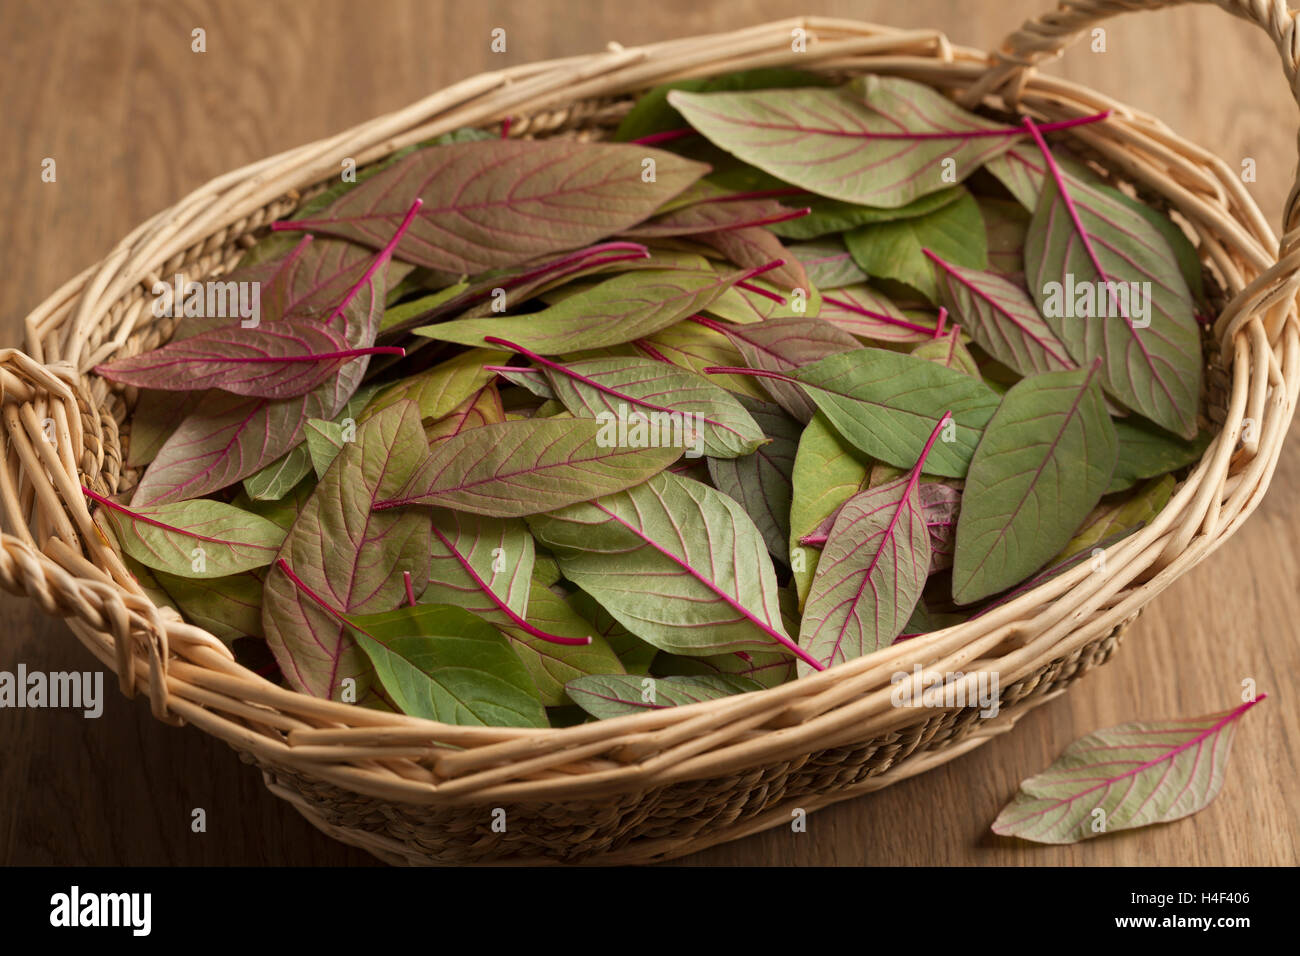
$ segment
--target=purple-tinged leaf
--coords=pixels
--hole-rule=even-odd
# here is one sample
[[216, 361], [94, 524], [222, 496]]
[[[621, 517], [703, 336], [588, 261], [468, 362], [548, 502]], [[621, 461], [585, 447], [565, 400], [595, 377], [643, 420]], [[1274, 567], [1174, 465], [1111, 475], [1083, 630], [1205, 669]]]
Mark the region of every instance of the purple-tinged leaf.
[[793, 491], [791, 475], [802, 427], [776, 405], [742, 397], [738, 400], [761, 428], [761, 434], [770, 440], [748, 455], [731, 458], [708, 457], [708, 472], [715, 487], [741, 504], [753, 520], [773, 556], [785, 560], [789, 535], [789, 517]]
[[84, 487], [83, 493], [102, 507], [99, 513], [107, 520], [121, 549], [132, 558], [149, 568], [187, 578], [224, 577], [267, 565], [274, 559], [284, 537], [284, 531], [268, 520], [219, 501], [189, 501], [132, 510]]
[[799, 643], [827, 667], [862, 656], [889, 645], [903, 628], [920, 598], [931, 565], [930, 538], [922, 510], [918, 488], [923, 467], [943, 428], [943, 420], [931, 434], [910, 474], [886, 485], [857, 494], [842, 506], [829, 535], [805, 601]]
[[430, 451], [404, 485], [376, 502], [379, 509], [398, 509], [406, 505], [430, 504], [495, 517], [517, 517], [554, 510], [593, 497], [617, 492], [657, 474], [682, 455], [682, 448], [618, 445], [617, 428], [585, 419], [519, 419], [462, 432], [446, 439]]
[[[648, 338], [636, 340], [635, 347], [640, 353], [652, 358], [703, 374], [706, 368], [721, 365], [741, 365], [745, 360], [725, 335], [694, 321], [682, 321]], [[730, 392], [765, 401], [770, 399], [769, 393], [754, 379], [738, 375], [711, 375], [710, 379]]]
[[[929, 574], [952, 566], [957, 517], [960, 506], [961, 490], [953, 486], [940, 482], [923, 480], [918, 487], [918, 496], [923, 520], [930, 536], [931, 556]], [[799, 544], [805, 547], [824, 548], [841, 510], [839, 506], [829, 515], [811, 532], [799, 538]], [[889, 482], [869, 485], [873, 490]]]
[[131, 467], [140, 467], [153, 461], [158, 452], [187, 417], [204, 403], [210, 396], [203, 393], [193, 393], [181, 395], [163, 391], [141, 390], [129, 420], [130, 424], [125, 438], [126, 450], [125, 464]]
[[961, 338], [962, 328], [954, 323], [939, 337], [920, 344], [911, 349], [910, 354], [915, 357], [922, 358], [979, 379], [981, 375], [978, 365]]
[[839, 237], [827, 237], [813, 241], [787, 245], [787, 249], [802, 265], [811, 285], [823, 293], [867, 282], [868, 276], [857, 265]]
[[489, 383], [472, 395], [450, 413], [425, 424], [425, 435], [431, 447], [460, 433], [488, 425], [498, 424], [506, 420], [500, 396], [493, 384]]
[[199, 391], [216, 388], [238, 395], [275, 399], [291, 398], [314, 390], [336, 375], [342, 362], [370, 354], [404, 354], [404, 349], [393, 347], [351, 348], [341, 332], [313, 321], [287, 319], [266, 327], [245, 328], [237, 324], [205, 332], [142, 354], [95, 367], [95, 372], [117, 383], [145, 388], [178, 391]]
[[[778, 178], [830, 198], [869, 206], [898, 207], [962, 180], [992, 158], [1008, 150], [1025, 131], [985, 120], [964, 110], [928, 86], [900, 78], [871, 75], [839, 88], [727, 93], [668, 93], [668, 101], [698, 131], [720, 148]], [[1088, 119], [1044, 126], [1049, 129], [1065, 128]]]
[[715, 458], [735, 458], [753, 453], [764, 440], [764, 433], [743, 405], [727, 392], [700, 375], [652, 359], [634, 356], [590, 359], [561, 365], [505, 340], [492, 337], [491, 342], [524, 354], [544, 370], [556, 398], [575, 416], [603, 421], [622, 419], [632, 425], [639, 415], [650, 427], [675, 426], [682, 436], [679, 444]]
[[508, 338], [534, 351], [550, 355], [622, 344], [653, 334], [707, 307], [733, 284], [750, 273], [742, 272], [722, 274], [712, 271], [663, 270], [625, 273], [568, 297], [539, 312], [521, 316], [464, 319], [418, 328], [414, 332], [425, 337], [479, 347], [489, 337]]
[[[817, 361], [829, 355], [858, 348], [858, 344], [852, 336], [833, 325], [816, 318], [808, 317], [776, 319], [740, 326], [729, 326], [707, 318], [695, 317], [694, 321], [727, 336], [750, 367], [770, 371], [785, 372]], [[776, 380], [765, 380], [763, 384], [777, 403], [801, 423], [808, 423], [816, 410], [816, 404], [797, 386]]]
[[357, 703], [376, 701], [373, 667], [342, 617], [392, 611], [405, 597], [403, 571], [421, 586], [427, 581], [430, 559], [429, 514], [413, 509], [378, 512], [373, 503], [397, 492], [428, 452], [415, 403], [402, 401], [358, 426], [356, 440], [344, 447], [301, 510], [280, 551], [280, 560], [266, 578], [263, 622], [267, 640], [288, 682], [296, 689], [315, 696], [340, 699], [346, 678], [354, 678]]
[[1030, 576], [1062, 549], [1105, 491], [1115, 466], [1118, 443], [1099, 385], [1100, 361], [1088, 369], [1044, 373], [1023, 380], [1011, 388], [987, 425], [969, 468], [958, 522], [951, 592], [957, 604], [969, 604], [1008, 588]]
[[1108, 394], [1155, 423], [1188, 439], [1195, 437], [1202, 368], [1199, 331], [1194, 316], [1194, 304], [1178, 262], [1164, 237], [1145, 217], [1101, 189], [1065, 178], [1034, 125], [1027, 123], [1038, 138], [1050, 173], [1030, 226], [1025, 255], [1027, 283], [1043, 315], [1076, 362], [1089, 365], [1095, 358], [1103, 359], [1102, 384]]
[[[537, 688], [543, 702], [548, 706], [559, 706], [571, 703], [565, 691], [566, 682], [586, 675], [624, 673], [623, 665], [605, 637], [595, 631], [594, 626], [580, 615], [566, 598], [547, 588], [534, 584], [528, 601], [527, 620], [530, 632], [513, 626], [505, 631], [517, 656], [521, 660]], [[560, 644], [553, 641], [556, 636], [570, 639], [570, 643]], [[547, 633], [551, 640], [542, 640], [532, 632]]]
[[988, 272], [973, 270], [946, 261], [930, 250], [925, 251], [935, 265], [942, 299], [956, 320], [987, 353], [1023, 375], [1077, 368], [1065, 346], [1039, 312], [1037, 305], [1021, 287], [1002, 277]]
[[908, 316], [881, 293], [864, 284], [837, 288], [832, 294], [822, 294], [821, 319], [855, 336], [879, 342], [908, 344], [924, 341], [935, 336], [937, 324], [923, 325]]
[[[963, 477], [984, 427], [999, 405], [998, 396], [979, 380], [924, 359], [880, 349], [867, 348], [835, 354], [785, 374], [750, 369], [747, 374], [801, 385], [843, 437], [875, 459], [901, 467], [910, 467], [934, 427], [950, 413], [950, 432], [935, 446], [928, 460], [931, 473], [946, 477]], [[722, 368], [709, 371], [746, 374], [746, 369]]]
[[593, 597], [627, 629], [645, 641], [671, 653], [705, 656], [728, 652], [785, 648], [798, 656], [808, 657], [783, 630], [774, 568], [758, 530], [737, 502], [706, 485], [665, 472], [624, 491], [528, 519], [535, 537], [553, 553], [565, 577]]
[[966, 192], [963, 187], [954, 186], [937, 192], [928, 193], [903, 206], [891, 208], [860, 205], [821, 197], [801, 198], [795, 201], [809, 209], [809, 214], [770, 226], [774, 233], [784, 238], [797, 239], [813, 239], [826, 236], [837, 236], [860, 227], [924, 216], [955, 201]]
[[154, 571], [155, 579], [187, 621], [209, 631], [229, 647], [242, 637], [263, 638], [262, 611], [264, 600], [262, 577], [252, 572], [219, 577], [191, 578]]
[[1024, 263], [1024, 251], [1030, 219], [1030, 215], [1017, 203], [1013, 201], [978, 197], [980, 211], [985, 227], [988, 250], [988, 271], [1023, 285]]
[[766, 279], [786, 292], [796, 289], [808, 291], [811, 287], [809, 278], [802, 264], [787, 251], [777, 237], [766, 229], [755, 227], [707, 233], [694, 236], [693, 240], [719, 252], [735, 265], [745, 269], [755, 269], [773, 261], [781, 261], [782, 265], [766, 273]]
[[569, 681], [566, 688], [571, 699], [598, 720], [712, 700], [762, 689], [762, 685], [743, 677], [733, 676], [678, 676], [657, 678], [622, 674], [585, 676]]
[[[797, 673], [795, 659], [785, 653], [777, 651], [745, 651], [704, 657], [691, 657], [661, 653], [655, 660], [654, 669], [658, 676], [694, 676], [737, 677], [750, 680], [765, 688], [775, 687], [794, 679]], [[793, 624], [798, 625], [796, 620], [787, 622], [787, 629]]]
[[697, 235], [703, 233], [763, 226], [797, 218], [806, 214], [806, 210], [783, 205], [774, 198], [741, 198], [724, 195], [677, 207], [623, 231], [621, 235], [635, 239], [650, 239]]
[[1015, 798], [1001, 812], [991, 827], [995, 833], [1047, 844], [1071, 844], [1106, 833], [1177, 820], [1199, 812], [1215, 798], [1223, 786], [1237, 720], [1268, 695], [1263, 694], [1231, 710], [1196, 718], [1132, 722], [1087, 735], [1072, 743], [1047, 770], [1022, 782]]
[[[358, 185], [325, 210], [306, 220], [275, 224], [273, 228], [325, 232], [377, 247], [398, 224], [412, 195], [424, 200], [424, 209], [397, 251], [398, 259], [447, 273], [473, 275], [491, 269], [507, 267], [563, 250], [575, 249], [638, 224], [708, 171], [709, 167], [641, 146], [553, 139], [474, 142], [421, 150]], [[643, 160], [654, 160], [655, 176], [649, 183], [643, 180]]]
[[[1024, 142], [1010, 149], [986, 163], [984, 167], [1002, 183], [1028, 213], [1032, 214], [1037, 207], [1045, 181], [1051, 177], [1040, 153], [1034, 150], [1032, 143]], [[1104, 182], [1091, 168], [1065, 151], [1058, 148], [1057, 161], [1065, 173], [1073, 180], [1097, 187]], [[1039, 131], [1043, 130], [1045, 126], [1039, 125]]]
[[508, 354], [498, 350], [475, 349], [464, 352], [421, 372], [406, 378], [384, 389], [369, 402], [358, 416], [358, 421], [364, 421], [386, 408], [404, 400], [415, 401], [422, 419], [440, 419], [449, 414], [493, 380], [496, 374], [485, 367], [507, 361]]

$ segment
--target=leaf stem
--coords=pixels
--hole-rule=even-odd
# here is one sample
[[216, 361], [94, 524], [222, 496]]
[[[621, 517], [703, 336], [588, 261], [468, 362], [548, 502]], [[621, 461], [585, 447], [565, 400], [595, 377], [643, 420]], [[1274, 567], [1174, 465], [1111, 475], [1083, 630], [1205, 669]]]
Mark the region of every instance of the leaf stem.
[[549, 643], [566, 646], [585, 646], [592, 643], [592, 637], [572, 638], [551, 634], [532, 625], [519, 615], [480, 577], [466, 557], [439, 531], [437, 527], [433, 527], [432, 532], [461, 566], [463, 570], [480, 590], [509, 618], [513, 625], [531, 636]]
[[414, 593], [412, 576], [409, 570], [403, 570], [403, 580], [408, 606], [415, 606], [416, 602]]
[[838, 298], [823, 294], [822, 301], [850, 312], [881, 321], [894, 326], [906, 329], [933, 337], [934, 329], [918, 325], [886, 314], [873, 311]]

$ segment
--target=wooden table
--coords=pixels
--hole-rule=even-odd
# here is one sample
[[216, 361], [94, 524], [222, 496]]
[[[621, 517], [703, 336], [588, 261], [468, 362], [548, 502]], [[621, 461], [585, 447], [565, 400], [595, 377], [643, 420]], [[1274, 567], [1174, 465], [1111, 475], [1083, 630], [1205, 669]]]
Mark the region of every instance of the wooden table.
[[[22, 317], [61, 283], [102, 256], [135, 224], [220, 173], [398, 107], [458, 79], [489, 68], [596, 50], [613, 38], [627, 45], [810, 13], [945, 30], [954, 42], [988, 48], [1045, 0], [804, 1], [560, 0], [449, 2], [351, 2], [8, 0], [0, 7], [0, 114], [6, 142], [0, 154], [0, 217], [7, 239], [0, 308], [4, 345], [20, 344]], [[1293, 444], [1280, 463], [1269, 497], [1243, 531], [1144, 612], [1114, 659], [1063, 697], [1034, 711], [1010, 734], [935, 772], [811, 816], [807, 834], [775, 830], [689, 857], [688, 864], [1296, 864], [1300, 711], [1297, 703], [1300, 554], [1300, 444]], [[262, 788], [260, 776], [221, 743], [192, 728], [172, 729], [152, 719], [146, 702], [117, 696], [109, 675], [105, 714], [95, 721], [62, 711], [0, 710], [0, 860], [12, 864], [370, 864], [370, 856], [328, 840]], [[1297, 114], [1271, 46], [1260, 32], [1211, 8], [1196, 8], [1125, 17], [1107, 26], [1106, 53], [1079, 47], [1052, 69], [1163, 117], [1174, 129], [1215, 149], [1235, 169], [1246, 156], [1257, 161], [1258, 181], [1249, 186], [1273, 223], [1292, 181]], [[1021, 779], [1042, 769], [1077, 735], [1133, 719], [1201, 714], [1234, 705], [1246, 677], [1272, 696], [1240, 728], [1225, 789], [1210, 807], [1192, 819], [1061, 848], [1030, 846], [992, 836], [988, 826]], [[93, 662], [64, 626], [20, 599], [0, 594], [0, 669], [81, 670]], [[490, 31], [507, 30], [507, 52], [489, 52]], [[191, 810], [206, 809], [207, 833], [191, 833]], [[191, 52], [191, 30], [205, 29], [207, 53]], [[41, 182], [41, 162], [56, 158], [57, 182]]]

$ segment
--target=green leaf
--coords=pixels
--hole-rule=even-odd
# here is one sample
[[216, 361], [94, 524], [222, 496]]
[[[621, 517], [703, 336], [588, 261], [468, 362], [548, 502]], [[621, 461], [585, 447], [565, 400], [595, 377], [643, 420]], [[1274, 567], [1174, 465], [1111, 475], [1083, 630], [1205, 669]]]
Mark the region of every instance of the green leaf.
[[381, 320], [379, 328], [381, 332], [422, 316], [426, 313], [454, 299], [464, 293], [470, 286], [469, 281], [462, 281], [425, 296], [387, 308]]
[[1110, 538], [1121, 532], [1149, 524], [1167, 504], [1177, 483], [1171, 474], [1150, 481], [1123, 501], [1105, 500], [1092, 511], [1059, 554], [1051, 560], [1056, 563], [1092, 549], [1100, 542]]
[[140, 391], [130, 421], [130, 429], [127, 433], [125, 464], [131, 467], [140, 467], [152, 461], [171, 435], [190, 414], [202, 405], [209, 393], [178, 393], [146, 389]]
[[963, 187], [955, 186], [921, 196], [903, 206], [892, 208], [861, 205], [817, 197], [797, 201], [797, 205], [806, 206], [812, 210], [808, 215], [772, 224], [767, 227], [778, 236], [791, 239], [811, 239], [848, 232], [856, 228], [924, 216], [948, 205], [967, 193]]
[[1186, 441], [1140, 418], [1131, 416], [1114, 422], [1119, 444], [1119, 455], [1115, 471], [1107, 488], [1107, 494], [1128, 489], [1142, 480], [1178, 470], [1200, 459], [1214, 436], [1208, 431], [1202, 431], [1192, 441]]
[[[704, 676], [730, 678], [743, 678], [752, 681], [765, 688], [774, 687], [796, 678], [795, 660], [785, 653], [770, 651], [759, 651], [722, 654], [705, 657], [690, 657], [661, 653], [655, 658], [653, 672], [655, 676], [666, 677]], [[797, 627], [797, 619], [788, 621], [788, 627]]]
[[516, 420], [472, 429], [450, 437], [433, 448], [404, 486], [379, 504], [383, 509], [415, 504], [432, 504], [488, 516], [517, 517], [549, 511], [632, 486], [663, 470], [681, 455], [682, 448], [621, 445], [615, 423], [601, 424], [588, 419], [561, 418]]
[[926, 464], [929, 473], [950, 477], [964, 477], [982, 431], [999, 404], [998, 397], [979, 380], [924, 359], [880, 349], [863, 349], [831, 356], [790, 372], [791, 377], [806, 387], [819, 408], [844, 438], [874, 458], [899, 467], [911, 467], [934, 428], [949, 411], [953, 417], [952, 434], [936, 444]]
[[230, 647], [239, 637], [262, 637], [263, 581], [257, 574], [247, 573], [215, 578], [191, 578], [176, 576], [160, 571], [154, 573], [158, 584], [165, 590], [187, 621], [207, 630]]
[[[293, 221], [296, 229], [339, 236], [359, 243], [378, 246], [391, 235], [417, 196], [424, 204], [395, 253], [400, 260], [452, 275], [474, 275], [486, 270], [517, 265], [557, 251], [576, 249], [640, 222], [708, 171], [708, 167], [649, 147], [558, 139], [517, 139], [462, 143], [417, 152], [363, 182], [319, 213]], [[655, 160], [655, 179], [644, 182], [642, 162], [648, 158]]]
[[589, 676], [572, 680], [566, 685], [570, 698], [595, 718], [604, 719], [710, 700], [763, 689], [757, 682], [740, 677], [706, 676], [653, 677], [614, 674]]
[[[840, 508], [821, 556], [805, 602], [799, 643], [827, 667], [865, 655], [889, 645], [902, 630], [920, 598], [931, 564], [930, 538], [918, 493], [920, 464], [911, 474], [853, 496]], [[809, 672], [801, 662], [800, 674]]]
[[812, 286], [823, 291], [837, 290], [847, 286], [866, 282], [868, 277], [855, 263], [840, 237], [836, 236], [807, 242], [787, 245], [787, 250], [801, 263]]
[[[1007, 129], [964, 110], [928, 86], [900, 78], [869, 75], [840, 88], [791, 90], [780, 92], [699, 93], [669, 92], [668, 101], [708, 140], [742, 160], [781, 179], [826, 197], [864, 205], [896, 207], [965, 179], [983, 163], [1011, 147], [1013, 136], [968, 135], [973, 131]], [[914, 138], [898, 138], [905, 133], [919, 134]]]
[[376, 677], [403, 714], [451, 724], [526, 727], [549, 726], [532, 681], [506, 641], [492, 627], [461, 608], [443, 605], [422, 605], [373, 614], [348, 617], [358, 643], [372, 663]]
[[1025, 379], [1010, 389], [986, 428], [967, 475], [957, 533], [952, 579], [953, 599], [966, 605], [1019, 583], [1050, 560], [1063, 547], [1104, 492], [1114, 469], [1119, 444], [1099, 387], [1100, 374], [1096, 365], [1089, 369], [1046, 373]]
[[623, 626], [650, 644], [673, 653], [704, 656], [735, 650], [769, 650], [794, 643], [783, 631], [778, 603], [775, 571], [759, 532], [740, 505], [722, 493], [690, 479], [665, 472], [625, 491], [530, 518], [529, 524], [538, 540], [553, 552], [565, 576], [606, 608]]
[[838, 511], [849, 498], [866, 488], [871, 466], [871, 459], [840, 436], [823, 413], [819, 413], [811, 420], [800, 438], [792, 473], [793, 495], [790, 514], [789, 554], [800, 610], [803, 606], [820, 558], [820, 549], [802, 546], [800, 541]]
[[564, 299], [539, 312], [518, 316], [462, 319], [414, 329], [416, 335], [473, 346], [482, 346], [486, 337], [507, 339], [541, 354], [553, 355], [580, 350], [618, 345], [651, 335], [706, 308], [745, 272], [722, 274], [713, 271], [660, 270], [627, 272]]
[[946, 334], [937, 339], [921, 343], [912, 349], [910, 353], [913, 357], [921, 358], [978, 379], [982, 377], [975, 359], [961, 339], [960, 328], [954, 324]]
[[592, 624], [594, 630], [590, 632], [593, 636], [602, 636], [620, 659], [622, 667], [630, 674], [645, 674], [658, 653], [658, 649], [642, 640], [625, 628], [591, 596], [581, 591], [576, 591], [568, 595], [567, 601], [582, 618]]
[[132, 510], [95, 494], [94, 498], [101, 506], [97, 514], [109, 522], [122, 550], [146, 567], [188, 578], [222, 577], [264, 566], [273, 562], [285, 532], [268, 520], [219, 501], [191, 500]]
[[355, 701], [374, 704], [373, 669], [341, 617], [388, 611], [406, 596], [402, 573], [407, 571], [421, 588], [428, 577], [430, 546], [429, 515], [416, 510], [374, 511], [373, 503], [395, 493], [427, 453], [418, 411], [413, 402], [402, 402], [384, 410], [359, 426], [355, 441], [347, 444], [306, 501], [278, 554], [298, 582], [277, 562], [266, 579], [263, 623], [267, 640], [291, 687], [314, 696], [341, 699], [347, 678], [355, 681]]
[[345, 427], [337, 423], [318, 419], [309, 419], [305, 426], [306, 444], [313, 469], [318, 479], [322, 477], [334, 459], [342, 449], [346, 441], [345, 436]]
[[1047, 770], [1022, 782], [1015, 799], [1003, 809], [991, 827], [995, 833], [1047, 844], [1071, 844], [1107, 833], [1177, 820], [1200, 811], [1216, 797], [1223, 785], [1237, 720], [1267, 696], [1263, 695], [1234, 709], [1197, 718], [1132, 722], [1087, 735], [1072, 743]]
[[696, 450], [713, 457], [732, 458], [752, 454], [764, 440], [764, 433], [746, 408], [732, 395], [699, 374], [648, 358], [629, 356], [585, 360], [561, 364], [543, 360], [547, 379], [555, 395], [574, 416], [602, 420], [618, 417], [644, 416], [651, 421], [676, 425], [694, 437]]
[[439, 419], [449, 414], [494, 379], [496, 373], [486, 370], [486, 366], [499, 365], [508, 360], [508, 353], [497, 350], [471, 349], [413, 376], [404, 379], [378, 393], [363, 408], [357, 418], [363, 422], [383, 410], [405, 400], [415, 401], [422, 419]]
[[708, 458], [708, 470], [715, 487], [741, 504], [754, 521], [771, 553], [784, 560], [789, 534], [789, 515], [792, 496], [791, 473], [802, 427], [776, 405], [741, 397], [740, 401], [761, 428], [768, 441], [749, 455], [731, 458]]
[[1202, 365], [1199, 331], [1194, 318], [1192, 298], [1178, 264], [1164, 237], [1141, 215], [1106, 190], [1064, 178], [1077, 220], [1055, 179], [1048, 178], [1030, 226], [1025, 255], [1027, 284], [1045, 319], [1078, 364], [1085, 365], [1103, 358], [1102, 382], [1106, 392], [1153, 422], [1190, 440], [1195, 434]]
[[882, 292], [862, 283], [839, 288], [822, 296], [820, 318], [848, 333], [870, 341], [899, 344], [912, 344], [933, 338], [938, 316], [922, 320], [899, 308]]
[[539, 692], [545, 706], [558, 706], [571, 703], [564, 686], [570, 681], [586, 675], [622, 673], [624, 668], [608, 641], [562, 597], [545, 587], [534, 587], [529, 598], [527, 612], [527, 623], [550, 634], [571, 638], [591, 637], [591, 643], [584, 645], [562, 645], [543, 640], [517, 628], [508, 629], [506, 633]]
[[670, 90], [684, 90], [692, 92], [710, 92], [788, 88], [823, 85], [829, 81], [819, 74], [787, 68], [762, 68], [752, 70], [739, 71], [718, 76], [679, 80], [657, 86], [639, 96], [632, 108], [624, 117], [612, 137], [615, 141], [626, 142], [685, 126], [687, 121], [666, 101]]
[[979, 270], [987, 269], [987, 251], [984, 225], [978, 205], [970, 194], [964, 191], [956, 199], [925, 215], [856, 229], [844, 235], [844, 241], [856, 264], [871, 277], [896, 280], [920, 291], [932, 302], [937, 302], [939, 291], [932, 265], [923, 251], [927, 249], [948, 261]]

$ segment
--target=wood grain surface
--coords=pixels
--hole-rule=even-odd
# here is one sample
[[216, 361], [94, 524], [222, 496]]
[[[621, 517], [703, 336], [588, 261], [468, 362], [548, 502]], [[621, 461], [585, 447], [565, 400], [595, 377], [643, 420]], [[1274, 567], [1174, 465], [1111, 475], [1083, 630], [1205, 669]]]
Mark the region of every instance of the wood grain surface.
[[[22, 318], [62, 282], [104, 256], [139, 221], [228, 169], [344, 128], [484, 69], [601, 49], [609, 39], [628, 45], [809, 13], [944, 30], [954, 42], [989, 48], [1046, 0], [749, 0], [536, 0], [505, 2], [186, 0], [1, 0], [0, 114], [5, 141], [0, 157], [0, 210], [6, 267], [0, 285], [0, 346], [20, 345]], [[931, 773], [812, 815], [805, 834], [782, 828], [695, 854], [685, 864], [1295, 865], [1297, 856], [1300, 708], [1296, 705], [1300, 608], [1300, 442], [1283, 456], [1267, 500], [1239, 534], [1147, 608], [1112, 661], [1058, 699], [1030, 713], [1012, 733]], [[97, 721], [64, 711], [0, 710], [0, 861], [11, 864], [373, 864], [370, 856], [330, 841], [263, 789], [259, 773], [214, 738], [155, 722], [145, 701], [122, 699], [109, 676], [105, 712]], [[1125, 16], [1107, 26], [1105, 53], [1078, 47], [1049, 69], [1159, 115], [1177, 131], [1218, 151], [1232, 167], [1255, 158], [1259, 180], [1249, 187], [1275, 223], [1294, 173], [1297, 114], [1271, 46], [1259, 31], [1210, 7]], [[1207, 809], [1191, 819], [1065, 847], [1041, 847], [993, 836], [988, 827], [1021, 779], [1045, 768], [1070, 741], [1089, 731], [1136, 719], [1196, 715], [1235, 705], [1246, 678], [1271, 695], [1240, 727], [1225, 788]], [[0, 669], [82, 670], [94, 662], [62, 623], [42, 615], [27, 600], [0, 594]], [[489, 52], [489, 33], [496, 26], [507, 30], [507, 53]], [[191, 53], [191, 30], [206, 29], [207, 53]], [[57, 159], [57, 183], [39, 178], [44, 157]], [[206, 810], [207, 832], [191, 832], [193, 809]]]

